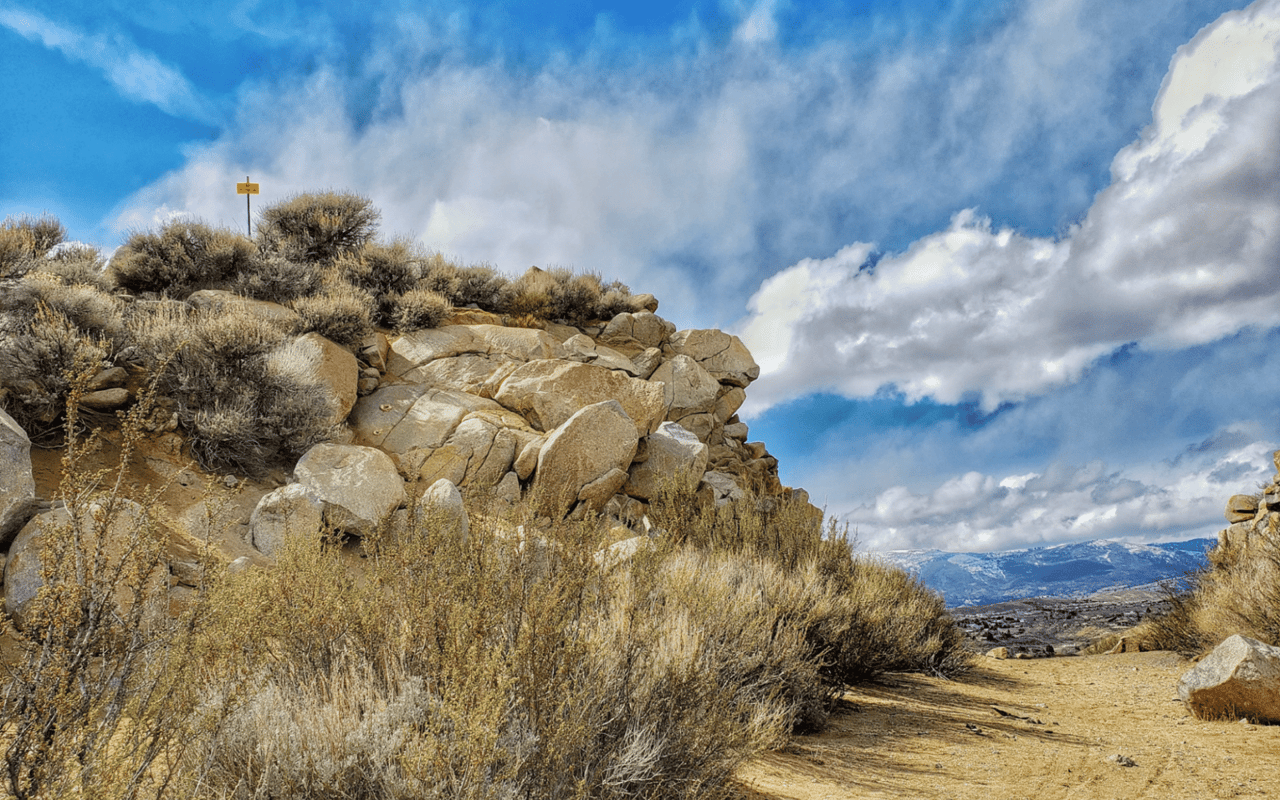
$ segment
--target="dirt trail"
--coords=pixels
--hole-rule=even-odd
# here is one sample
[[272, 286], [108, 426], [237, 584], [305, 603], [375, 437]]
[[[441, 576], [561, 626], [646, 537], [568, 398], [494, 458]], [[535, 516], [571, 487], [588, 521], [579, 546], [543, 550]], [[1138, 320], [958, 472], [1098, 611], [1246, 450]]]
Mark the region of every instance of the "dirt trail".
[[[822, 734], [798, 738], [788, 748], [754, 759], [738, 773], [744, 800], [833, 800], [840, 798], [952, 798], [962, 800], [1121, 798], [1169, 800], [1280, 796], [1280, 727], [1195, 720], [1176, 699], [1176, 683], [1191, 663], [1167, 652], [1006, 661], [980, 658], [978, 669], [959, 682], [913, 675], [893, 675], [887, 683], [850, 692], [843, 707]], [[1132, 760], [1132, 767], [1114, 761], [1115, 755]]]

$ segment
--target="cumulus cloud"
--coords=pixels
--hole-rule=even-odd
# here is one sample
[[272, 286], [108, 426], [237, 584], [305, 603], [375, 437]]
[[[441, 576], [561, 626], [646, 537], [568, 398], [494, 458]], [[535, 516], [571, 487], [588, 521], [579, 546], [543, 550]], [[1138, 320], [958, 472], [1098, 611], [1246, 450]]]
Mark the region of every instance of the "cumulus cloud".
[[138, 47], [126, 37], [120, 34], [88, 33], [55, 22], [36, 12], [13, 6], [0, 6], [0, 24], [29, 40], [60, 52], [70, 59], [82, 62], [100, 71], [122, 96], [134, 101], [153, 104], [169, 115], [206, 123], [216, 122], [219, 118], [214, 105], [202, 96], [179, 70]]
[[[486, 261], [511, 272], [549, 263], [596, 271], [660, 296], [665, 314], [685, 325], [723, 325], [741, 316], [743, 302], [770, 272], [819, 246], [887, 234], [904, 219], [945, 220], [962, 200], [1007, 184], [1029, 159], [1043, 165], [1048, 177], [1002, 194], [1009, 212], [1053, 219], [1079, 214], [1092, 188], [1076, 167], [1120, 146], [1114, 131], [1142, 114], [1128, 87], [1144, 79], [1138, 56], [1167, 30], [1160, 26], [1190, 14], [1189, 3], [1066, 1], [1020, 4], [978, 36], [930, 41], [905, 38], [886, 51], [868, 52], [864, 42], [824, 35], [806, 46], [784, 47], [773, 3], [743, 5], [727, 39], [688, 24], [641, 55], [613, 50], [606, 31], [578, 52], [554, 53], [543, 62], [517, 65], [472, 52], [467, 18], [405, 8], [369, 34], [370, 49], [241, 86], [236, 120], [213, 142], [191, 148], [183, 167], [129, 199], [115, 221], [119, 229], [150, 222], [156, 208], [184, 209], [212, 221], [236, 219], [230, 182], [249, 172], [263, 185], [263, 202], [296, 191], [333, 187], [365, 193], [383, 210], [389, 232], [418, 235], [425, 243], [468, 261]], [[1134, 29], [1131, 16], [1143, 10], [1154, 23]]]
[[1247, 9], [1226, 14], [1177, 51], [1157, 97], [1151, 124], [1112, 160], [1112, 184], [1098, 195], [1082, 222], [1060, 238], [1035, 237], [997, 226], [971, 208], [955, 214], [949, 227], [872, 263], [872, 244], [852, 244], [828, 259], [805, 259], [762, 282], [741, 330], [745, 342], [766, 358], [747, 413], [804, 393], [825, 389], [862, 397], [891, 384], [913, 401], [927, 396], [949, 404], [978, 392], [986, 409], [1073, 382], [1099, 357], [1131, 342], [1154, 348], [1175, 348], [1214, 341], [1250, 326], [1271, 327], [1280, 323], [1280, 153], [1273, 144], [1280, 120], [1280, 1], [1260, 0]]

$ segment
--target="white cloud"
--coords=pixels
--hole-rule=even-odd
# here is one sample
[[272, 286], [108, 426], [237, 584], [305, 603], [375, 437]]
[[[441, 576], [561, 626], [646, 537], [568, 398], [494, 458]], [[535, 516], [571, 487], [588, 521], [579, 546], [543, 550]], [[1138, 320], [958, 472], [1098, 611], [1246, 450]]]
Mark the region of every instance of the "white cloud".
[[202, 97], [178, 69], [165, 63], [153, 54], [142, 50], [122, 35], [88, 34], [57, 23], [36, 12], [13, 6], [0, 6], [0, 24], [29, 40], [58, 51], [70, 59], [82, 62], [100, 71], [122, 96], [134, 101], [152, 104], [170, 115], [207, 123], [217, 122], [218, 115], [212, 103]]
[[854, 245], [825, 260], [806, 259], [766, 280], [750, 302], [751, 315], [742, 326], [744, 342], [769, 353], [768, 368], [754, 388], [746, 414], [818, 389], [864, 397], [891, 383], [913, 400], [928, 396], [950, 403], [979, 392], [987, 409], [1077, 380], [1092, 360], [1130, 342], [1174, 348], [1214, 341], [1247, 327], [1280, 325], [1280, 153], [1274, 145], [1280, 118], [1280, 1], [1261, 0], [1245, 10], [1226, 14], [1177, 51], [1156, 102], [1151, 125], [1112, 161], [1113, 184], [1099, 194], [1084, 220], [1061, 239], [1039, 238], [996, 227], [972, 210], [957, 213], [947, 229], [921, 238], [904, 252], [887, 255], [871, 270], [862, 268], [870, 245]]
[[917, 493], [899, 485], [883, 490], [871, 501], [843, 516], [857, 530], [860, 547], [870, 550], [933, 548], [962, 552], [999, 550], [1103, 538], [1123, 538], [1136, 541], [1174, 540], [1212, 535], [1226, 525], [1221, 514], [1227, 495], [1249, 491], [1272, 476], [1269, 454], [1277, 445], [1272, 441], [1254, 441], [1192, 468], [1177, 469], [1168, 464], [1113, 470], [1099, 460], [1074, 467], [1057, 462], [1040, 475], [996, 476], [972, 472], [946, 480], [931, 491]]
[[[375, 27], [369, 52], [347, 53], [344, 66], [290, 71], [239, 88], [237, 120], [215, 142], [191, 148], [184, 166], [127, 201], [117, 225], [145, 224], [161, 204], [236, 225], [237, 203], [228, 186], [249, 172], [263, 185], [262, 202], [297, 191], [332, 187], [365, 193], [383, 210], [388, 232], [413, 235], [466, 261], [486, 261], [511, 272], [550, 262], [598, 272], [660, 296], [664, 314], [684, 325], [725, 325], [742, 315], [742, 304], [766, 274], [817, 246], [836, 246], [858, 228], [870, 239], [911, 218], [946, 219], [956, 202], [1004, 185], [1028, 158], [1043, 165], [1048, 178], [1001, 196], [1050, 219], [1077, 214], [1087, 201], [1088, 181], [1075, 174], [1079, 163], [1096, 159], [1098, 142], [1114, 139], [1117, 114], [1139, 120], [1137, 104], [1123, 89], [1136, 77], [1130, 60], [1152, 33], [1128, 28], [1130, 6], [1084, 0], [1021, 5], [985, 37], [967, 37], [959, 43], [904, 40], [896, 49], [868, 53], [864, 42], [831, 37], [800, 47], [770, 46], [782, 21], [769, 1], [742, 7], [733, 41], [719, 42], [696, 27], [675, 32], [664, 48], [635, 59], [589, 43], [582, 54], [559, 53], [532, 69], [476, 59], [468, 48], [468, 25], [400, 10], [391, 26]], [[1161, 0], [1136, 0], [1136, 5], [1170, 19], [1190, 12]]]

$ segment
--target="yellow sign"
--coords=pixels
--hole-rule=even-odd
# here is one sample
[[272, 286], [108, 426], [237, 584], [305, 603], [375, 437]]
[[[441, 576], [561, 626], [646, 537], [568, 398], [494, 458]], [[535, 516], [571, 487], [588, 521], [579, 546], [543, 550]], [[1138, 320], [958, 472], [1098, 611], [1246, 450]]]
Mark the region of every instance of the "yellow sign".
[[259, 194], [259, 183], [254, 183], [242, 182], [237, 184], [237, 194], [248, 195], [254, 195]]

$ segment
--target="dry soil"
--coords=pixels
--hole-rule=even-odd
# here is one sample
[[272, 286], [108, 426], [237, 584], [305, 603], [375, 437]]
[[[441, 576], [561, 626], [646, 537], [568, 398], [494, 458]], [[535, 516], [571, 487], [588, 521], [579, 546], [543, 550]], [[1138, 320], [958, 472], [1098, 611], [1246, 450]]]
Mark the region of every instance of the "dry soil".
[[1176, 683], [1192, 663], [1168, 652], [1001, 661], [979, 657], [977, 670], [957, 682], [916, 675], [894, 675], [881, 684], [851, 691], [823, 734], [798, 738], [783, 750], [760, 756], [738, 771], [743, 800], [834, 800], [838, 798], [945, 798], [980, 800], [1082, 798], [1152, 798], [1156, 800], [1280, 797], [1280, 728], [1237, 721], [1202, 721], [1191, 716], [1176, 696]]

